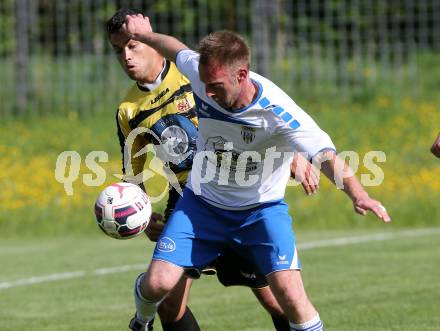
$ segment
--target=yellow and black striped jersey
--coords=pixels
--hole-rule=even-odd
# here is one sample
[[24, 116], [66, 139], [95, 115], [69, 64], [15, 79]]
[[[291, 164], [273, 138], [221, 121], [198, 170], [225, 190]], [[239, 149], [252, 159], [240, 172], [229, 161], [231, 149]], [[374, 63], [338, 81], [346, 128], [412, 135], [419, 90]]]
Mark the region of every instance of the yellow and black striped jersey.
[[[166, 61], [165, 67], [161, 74], [162, 80], [159, 86], [151, 90], [136, 84], [129, 90], [125, 98], [118, 108], [116, 116], [119, 140], [124, 159], [124, 149], [126, 140], [132, 130], [142, 128], [143, 133], [136, 135], [130, 154], [133, 174], [127, 174], [123, 162], [123, 172], [127, 175], [136, 175], [142, 172], [146, 158], [146, 152], [137, 158], [133, 156], [149, 143], [164, 146], [168, 149], [166, 159], [161, 161], [167, 164], [175, 174], [180, 183], [184, 183], [191, 167], [196, 148], [197, 128], [198, 124], [193, 96], [189, 80], [182, 74], [178, 70], [174, 63]], [[178, 158], [183, 154], [185, 158]]]

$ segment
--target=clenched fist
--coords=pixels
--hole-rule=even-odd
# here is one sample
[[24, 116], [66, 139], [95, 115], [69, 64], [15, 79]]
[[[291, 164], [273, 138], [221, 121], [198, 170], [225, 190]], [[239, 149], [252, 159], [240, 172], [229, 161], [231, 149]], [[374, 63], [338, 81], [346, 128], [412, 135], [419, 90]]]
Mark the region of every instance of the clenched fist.
[[121, 32], [126, 34], [129, 38], [135, 40], [139, 40], [141, 35], [152, 32], [152, 28], [148, 17], [144, 16], [141, 13], [136, 15], [127, 15], [125, 19], [125, 23], [121, 26]]
[[436, 139], [434, 143], [431, 148], [431, 152], [437, 157], [440, 158], [440, 132]]

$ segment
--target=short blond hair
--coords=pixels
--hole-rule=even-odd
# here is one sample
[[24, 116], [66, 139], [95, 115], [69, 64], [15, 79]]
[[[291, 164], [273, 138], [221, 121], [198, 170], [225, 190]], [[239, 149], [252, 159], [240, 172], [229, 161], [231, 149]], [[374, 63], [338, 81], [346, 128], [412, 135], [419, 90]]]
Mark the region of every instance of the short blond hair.
[[211, 61], [215, 61], [222, 65], [232, 66], [238, 63], [244, 63], [249, 70], [251, 57], [251, 51], [245, 40], [239, 35], [231, 31], [222, 30], [210, 34], [201, 40], [198, 47], [198, 50], [200, 54], [199, 64], [206, 65]]

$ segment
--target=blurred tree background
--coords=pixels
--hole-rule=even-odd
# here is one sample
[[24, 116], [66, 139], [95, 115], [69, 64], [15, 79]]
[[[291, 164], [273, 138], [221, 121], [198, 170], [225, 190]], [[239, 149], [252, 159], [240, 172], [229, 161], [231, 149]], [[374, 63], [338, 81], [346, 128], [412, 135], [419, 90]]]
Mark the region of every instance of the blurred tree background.
[[220, 29], [231, 29], [239, 32], [247, 38], [253, 49], [253, 69], [277, 81], [285, 89], [298, 89], [311, 93], [322, 92], [340, 95], [351, 95], [386, 79], [392, 79], [395, 85], [403, 79], [415, 80], [417, 69], [416, 56], [422, 52], [439, 52], [440, 3], [435, 0], [395, 0], [391, 1], [369, 0], [300, 0], [296, 1], [278, 0], [274, 1], [254, 0], [134, 0], [130, 1], [110, 0], [1, 0], [0, 6], [0, 76], [4, 82], [0, 95], [1, 116], [24, 113], [48, 114], [75, 112], [82, 114], [101, 111], [113, 106], [121, 96], [121, 89], [126, 83], [113, 63], [112, 52], [104, 32], [104, 22], [120, 7], [131, 7], [141, 10], [150, 16], [157, 31], [174, 35], [194, 47], [198, 40], [208, 33]]

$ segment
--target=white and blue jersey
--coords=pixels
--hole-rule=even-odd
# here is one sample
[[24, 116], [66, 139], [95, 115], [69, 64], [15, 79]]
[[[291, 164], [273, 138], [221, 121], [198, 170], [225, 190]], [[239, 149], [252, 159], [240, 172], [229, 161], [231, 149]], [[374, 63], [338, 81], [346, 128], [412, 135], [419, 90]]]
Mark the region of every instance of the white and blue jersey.
[[251, 78], [258, 90], [258, 94], [254, 101], [245, 108], [232, 112], [221, 107], [205, 94], [205, 85], [200, 81], [198, 69], [199, 54], [190, 50], [184, 50], [178, 53], [176, 61], [177, 67], [191, 82], [199, 120], [199, 131], [197, 139], [197, 152], [186, 188], [173, 213], [170, 217], [157, 243], [153, 259], [166, 261], [184, 267], [202, 268], [224, 251], [232, 248], [234, 252], [251, 260], [263, 275], [279, 270], [300, 269], [288, 208], [283, 199], [290, 172], [290, 165], [295, 152], [301, 152], [310, 158], [322, 150], [335, 148], [330, 138], [292, 99], [273, 83], [260, 75], [251, 72]]
[[[252, 103], [245, 108], [232, 112], [221, 107], [205, 93], [205, 86], [200, 80], [198, 71], [199, 54], [190, 50], [184, 50], [178, 53], [176, 64], [180, 71], [190, 79], [199, 119], [199, 132], [197, 140], [197, 152], [207, 157], [195, 159], [188, 186], [192, 191], [208, 202], [217, 206], [229, 209], [247, 209], [262, 203], [282, 200], [290, 173], [290, 165], [295, 152], [304, 153], [309, 159], [323, 149], [335, 149], [330, 137], [284, 92], [269, 80], [251, 71], [250, 77], [258, 88], [258, 95]], [[206, 173], [210, 168], [212, 173]], [[201, 175], [207, 180], [200, 179]]]

